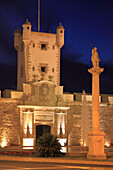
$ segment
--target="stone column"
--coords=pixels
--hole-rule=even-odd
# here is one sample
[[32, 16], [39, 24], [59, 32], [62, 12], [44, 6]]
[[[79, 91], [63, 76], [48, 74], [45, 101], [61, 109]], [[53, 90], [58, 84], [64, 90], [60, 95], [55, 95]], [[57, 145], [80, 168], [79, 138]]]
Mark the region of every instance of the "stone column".
[[87, 155], [87, 158], [90, 159], [106, 159], [106, 156], [104, 152], [104, 139], [105, 133], [100, 130], [100, 118], [99, 101], [99, 76], [104, 69], [99, 67], [99, 66], [97, 67], [93, 67], [87, 71], [92, 74], [92, 131], [88, 133], [89, 139], [89, 151]]

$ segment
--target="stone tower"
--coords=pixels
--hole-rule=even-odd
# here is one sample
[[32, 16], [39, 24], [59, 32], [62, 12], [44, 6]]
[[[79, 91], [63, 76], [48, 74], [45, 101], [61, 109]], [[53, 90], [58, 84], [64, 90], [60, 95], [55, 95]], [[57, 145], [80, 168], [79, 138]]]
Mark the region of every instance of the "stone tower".
[[17, 90], [22, 90], [23, 88], [23, 83], [29, 83], [42, 80], [48, 80], [58, 85], [60, 85], [60, 50], [64, 44], [64, 29], [60, 22], [60, 24], [56, 29], [56, 34], [50, 33], [35, 32], [31, 31], [32, 24], [31, 26], [31, 24], [27, 19], [23, 25], [23, 35], [18, 27], [15, 31], [14, 34], [14, 46], [17, 51], [18, 58], [17, 63], [18, 61], [17, 68]]

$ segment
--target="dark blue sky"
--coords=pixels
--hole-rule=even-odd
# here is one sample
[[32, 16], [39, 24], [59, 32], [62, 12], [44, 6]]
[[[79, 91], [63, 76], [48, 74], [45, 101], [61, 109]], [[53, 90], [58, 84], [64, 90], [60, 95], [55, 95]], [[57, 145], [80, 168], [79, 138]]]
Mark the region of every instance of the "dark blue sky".
[[[79, 70], [83, 68], [83, 72], [85, 71], [87, 72], [86, 68], [91, 67], [91, 47], [90, 43], [98, 48], [99, 56], [101, 60], [101, 66], [105, 68], [102, 78], [103, 87], [102, 93], [113, 93], [113, 82], [112, 80], [113, 66], [113, 8], [113, 0], [51, 0], [41, 0], [41, 32], [48, 32], [50, 29], [54, 34], [60, 21], [65, 29], [65, 44], [62, 50], [62, 58], [63, 62], [62, 67], [63, 72], [61, 76], [62, 78], [61, 83], [66, 86], [66, 91], [77, 91], [81, 92], [85, 85], [86, 91], [91, 92], [90, 88], [91, 84], [89, 83], [84, 84], [85, 79], [81, 79], [76, 77], [79, 75]], [[2, 73], [0, 77], [2, 80], [0, 86], [3, 90], [3, 85], [7, 88], [15, 88], [16, 76], [16, 52], [13, 46], [13, 33], [18, 25], [22, 30], [22, 25], [27, 17], [32, 25], [32, 30], [37, 32], [37, 12], [38, 0], [2, 0], [0, 3], [0, 61], [1, 69]], [[76, 70], [68, 71], [73, 75], [71, 79], [75, 79], [73, 87], [68, 84], [67, 74], [65, 74], [65, 68], [70, 61], [70, 67], [75, 63]], [[12, 81], [12, 85], [10, 79], [10, 85], [2, 76], [6, 74], [6, 72]], [[86, 81], [90, 82], [92, 80], [88, 79], [89, 73], [86, 73]], [[9, 75], [7, 72], [9, 71], [3, 68], [12, 70]], [[82, 84], [81, 88], [77, 88], [81, 85]], [[108, 84], [105, 84], [107, 80]], [[79, 77], [84, 75], [81, 74]], [[78, 87], [76, 86], [78, 82]]]

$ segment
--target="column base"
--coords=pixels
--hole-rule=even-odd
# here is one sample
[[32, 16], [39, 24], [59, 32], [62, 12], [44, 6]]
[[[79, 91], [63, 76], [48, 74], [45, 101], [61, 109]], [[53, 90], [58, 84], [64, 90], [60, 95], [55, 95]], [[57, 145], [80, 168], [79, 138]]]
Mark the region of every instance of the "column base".
[[97, 160], [105, 160], [106, 159], [106, 155], [105, 154], [103, 155], [88, 155], [87, 153], [87, 159], [91, 159], [92, 161], [92, 159]]
[[104, 152], [104, 139], [105, 133], [100, 131], [96, 132], [90, 132], [88, 133], [89, 139], [89, 151], [87, 155], [87, 158], [90, 159], [98, 159], [98, 160], [102, 159], [106, 159], [106, 156]]

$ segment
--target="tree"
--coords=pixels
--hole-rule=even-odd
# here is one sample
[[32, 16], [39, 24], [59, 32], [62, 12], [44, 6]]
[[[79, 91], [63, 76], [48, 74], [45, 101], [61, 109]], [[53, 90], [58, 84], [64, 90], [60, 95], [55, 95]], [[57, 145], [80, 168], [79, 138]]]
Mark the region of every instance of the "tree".
[[60, 150], [61, 148], [61, 146], [57, 138], [58, 137], [51, 134], [47, 133], [48, 134], [43, 134], [45, 135], [41, 136], [37, 139], [36, 150], [35, 149], [36, 156], [45, 157], [57, 157], [62, 155]]

